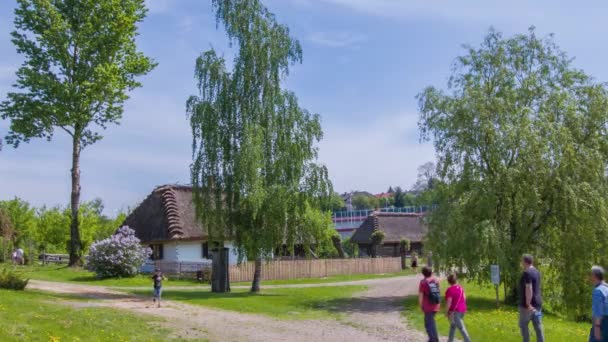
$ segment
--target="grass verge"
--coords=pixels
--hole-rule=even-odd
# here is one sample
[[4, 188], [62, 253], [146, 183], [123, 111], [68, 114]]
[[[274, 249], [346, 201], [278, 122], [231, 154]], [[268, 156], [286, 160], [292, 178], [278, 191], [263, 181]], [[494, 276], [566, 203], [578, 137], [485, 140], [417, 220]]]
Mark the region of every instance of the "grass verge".
[[[49, 265], [45, 266], [39, 265], [31, 266], [16, 266], [16, 270], [23, 273], [24, 276], [30, 279], [49, 281], [76, 283], [87, 285], [114, 286], [119, 287], [128, 287], [151, 286], [152, 281], [149, 275], [140, 275], [130, 278], [121, 278], [97, 279], [94, 273], [81, 268], [73, 268], [62, 265]], [[201, 284], [191, 279], [174, 279], [170, 277], [165, 283], [166, 287], [172, 285], [179, 286], [200, 286]], [[15, 267], [9, 264], [1, 264], [0, 269], [4, 268]]]
[[[463, 283], [467, 296], [468, 312], [465, 316], [466, 327], [473, 341], [488, 341], [517, 342], [521, 341], [518, 323], [518, 312], [516, 307], [506, 306], [496, 307], [494, 287], [479, 285], [475, 283]], [[589, 324], [574, 322], [563, 319], [554, 315], [544, 313], [543, 321], [546, 341], [586, 341], [588, 337], [590, 326]], [[408, 320], [415, 328], [424, 331], [424, 317], [418, 307], [417, 297], [408, 297], [405, 301], [405, 309], [404, 313]], [[449, 331], [449, 324], [443, 310], [437, 317], [438, 328], [441, 335], [447, 336]], [[444, 293], [447, 283], [444, 282], [441, 288]], [[530, 330], [534, 341], [533, 327], [530, 323]], [[458, 331], [457, 338], [461, 338]]]
[[[343, 275], [320, 278], [304, 278], [300, 279], [278, 280], [268, 280], [262, 281], [263, 285], [275, 285], [308, 284], [321, 284], [339, 282], [343, 282], [363, 280], [388, 278], [395, 277], [412, 275], [416, 274], [410, 269], [399, 272], [378, 274], [361, 274]], [[243, 286], [250, 285], [250, 282], [231, 283], [235, 286]]]
[[0, 332], [1, 340], [6, 342], [19, 341], [51, 341], [55, 342], [72, 341], [177, 341], [168, 339], [168, 331], [159, 327], [159, 320], [151, 316], [140, 316], [113, 309], [96, 307], [88, 308], [77, 308], [64, 303], [57, 303], [59, 297], [65, 301], [67, 296], [56, 296], [39, 292], [0, 290]]
[[[17, 266], [16, 269], [24, 274], [25, 277], [36, 280], [64, 282], [116, 287], [149, 287], [153, 285], [149, 275], [140, 275], [130, 278], [97, 279], [94, 273], [88, 271], [81, 268], [71, 268], [64, 265], [35, 265], [31, 266]], [[283, 280], [268, 280], [261, 283], [265, 285], [313, 284], [315, 284], [362, 280], [403, 276], [412, 275], [414, 272], [409, 269], [401, 272], [381, 274], [366, 274], [344, 275], [321, 278], [314, 278]], [[163, 287], [170, 288], [173, 286], [191, 286], [193, 287], [205, 285], [191, 279], [179, 279], [169, 276], [169, 279], [163, 283]], [[232, 283], [233, 286], [248, 286], [251, 282], [241, 282], [239, 283]], [[14, 268], [9, 264], [0, 264], [0, 270], [4, 268]]]
[[[163, 291], [163, 299], [178, 301], [190, 304], [216, 308], [242, 313], [261, 314], [281, 319], [337, 319], [341, 317], [340, 307], [350, 301], [354, 293], [366, 290], [364, 286], [333, 286], [331, 287], [289, 288], [263, 290], [258, 294], [251, 293], [244, 289], [237, 289], [229, 293], [212, 293], [208, 291], [198, 291], [184, 290], [180, 291], [172, 290]], [[140, 295], [150, 295], [151, 291], [134, 291], [133, 293]]]

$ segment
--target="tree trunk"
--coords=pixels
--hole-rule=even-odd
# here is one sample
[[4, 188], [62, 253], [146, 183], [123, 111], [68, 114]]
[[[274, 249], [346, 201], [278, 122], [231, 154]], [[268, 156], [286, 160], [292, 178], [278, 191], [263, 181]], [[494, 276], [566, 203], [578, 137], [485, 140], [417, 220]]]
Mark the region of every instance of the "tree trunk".
[[252, 283], [251, 292], [256, 293], [258, 293], [260, 290], [261, 271], [262, 267], [262, 261], [261, 257], [257, 257], [255, 260], [255, 266], [254, 277]]
[[332, 241], [334, 246], [338, 253], [339, 257], [339, 258], [343, 259], [345, 258], [345, 254], [341, 241], [341, 237], [338, 235], [333, 235], [332, 237]]
[[406, 257], [405, 255], [401, 255], [401, 269], [404, 270], [407, 268]]
[[81, 148], [80, 143], [80, 139], [78, 135], [74, 133], [73, 142], [72, 160], [71, 179], [71, 216], [70, 239], [70, 255], [69, 266], [75, 267], [82, 265], [81, 256], [82, 258], [82, 248], [79, 227], [79, 212], [81, 188], [80, 183], [80, 172], [79, 165]]

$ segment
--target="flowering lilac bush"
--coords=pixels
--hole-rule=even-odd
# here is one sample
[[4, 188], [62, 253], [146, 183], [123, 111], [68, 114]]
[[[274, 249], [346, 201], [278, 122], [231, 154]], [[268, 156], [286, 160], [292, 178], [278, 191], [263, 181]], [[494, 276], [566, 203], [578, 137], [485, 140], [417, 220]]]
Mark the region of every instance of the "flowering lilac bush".
[[96, 273], [97, 277], [101, 278], [120, 277], [130, 277], [136, 275], [141, 267], [145, 262], [152, 252], [151, 248], [144, 247], [140, 244], [140, 240], [135, 236], [134, 231], [127, 226], [123, 226], [118, 230], [116, 234], [106, 239], [94, 242], [89, 249], [89, 255], [87, 265], [87, 269]]

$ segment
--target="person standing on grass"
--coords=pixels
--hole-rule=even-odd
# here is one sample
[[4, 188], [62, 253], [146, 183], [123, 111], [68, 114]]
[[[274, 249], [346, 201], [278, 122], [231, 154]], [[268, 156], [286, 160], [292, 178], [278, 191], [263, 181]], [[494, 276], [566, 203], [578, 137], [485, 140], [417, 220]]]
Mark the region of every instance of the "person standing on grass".
[[608, 285], [604, 280], [604, 269], [599, 266], [592, 266], [590, 280], [594, 287], [592, 294], [592, 323], [593, 325], [590, 332], [589, 342], [608, 342]]
[[525, 254], [522, 258], [522, 265], [523, 271], [520, 279], [519, 290], [519, 324], [523, 342], [530, 342], [529, 326], [530, 320], [535, 330], [537, 342], [545, 342], [542, 320], [541, 274], [534, 266], [534, 260], [531, 255]]
[[462, 335], [464, 342], [471, 342], [463, 320], [467, 310], [466, 297], [464, 290], [461, 286], [457, 284], [457, 275], [454, 273], [449, 274], [447, 279], [450, 286], [445, 293], [447, 313], [448, 319], [450, 323], [450, 326], [448, 342], [452, 342], [454, 340], [456, 329], [458, 329]]
[[428, 342], [439, 342], [439, 337], [436, 324], [435, 317], [440, 308], [440, 301], [441, 297], [439, 284], [439, 280], [433, 276], [433, 273], [430, 267], [422, 267], [422, 273], [425, 278], [421, 280], [419, 286], [419, 305], [424, 314], [425, 328], [429, 338]]
[[162, 280], [165, 279], [161, 272], [161, 270], [157, 268], [152, 276], [154, 289], [153, 302], [156, 303], [157, 301], [157, 307], [160, 307], [161, 298], [162, 290]]

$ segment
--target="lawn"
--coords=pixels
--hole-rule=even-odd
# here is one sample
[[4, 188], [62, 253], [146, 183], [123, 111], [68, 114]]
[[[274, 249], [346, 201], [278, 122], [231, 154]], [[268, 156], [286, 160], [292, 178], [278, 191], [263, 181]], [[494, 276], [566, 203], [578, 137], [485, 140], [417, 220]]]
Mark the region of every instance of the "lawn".
[[[330, 287], [294, 288], [272, 289], [263, 290], [258, 294], [253, 294], [244, 289], [234, 290], [230, 293], [212, 293], [208, 291], [200, 291], [184, 290], [180, 291], [172, 290], [163, 291], [163, 299], [179, 301], [194, 305], [198, 305], [245, 313], [251, 313], [262, 314], [281, 319], [338, 319], [342, 316], [338, 307], [349, 302], [353, 294], [365, 290], [364, 286], [333, 286]], [[150, 295], [150, 291], [135, 291], [134, 293], [141, 295]]]
[[[411, 269], [407, 269], [400, 272], [377, 274], [363, 274], [341, 275], [322, 278], [304, 278], [300, 279], [278, 280], [266, 280], [261, 283], [264, 285], [279, 285], [302, 284], [319, 284], [339, 282], [344, 282], [362, 280], [387, 278], [411, 275], [415, 274]], [[235, 286], [248, 285], [251, 283], [249, 282], [240, 282], [231, 284]]]
[[[496, 307], [495, 296], [495, 289], [491, 286], [482, 286], [472, 283], [465, 283], [463, 286], [467, 294], [468, 312], [465, 317], [465, 323], [468, 331], [473, 341], [486, 341], [517, 342], [521, 341], [518, 324], [518, 313], [516, 307], [506, 306]], [[590, 324], [568, 321], [554, 315], [544, 313], [543, 321], [546, 339], [548, 341], [562, 341], [566, 342], [577, 341], [587, 341]], [[408, 297], [405, 302], [405, 314], [409, 322], [419, 329], [424, 330], [423, 316], [418, 308], [417, 297]], [[449, 324], [443, 312], [437, 318], [440, 334], [448, 336]], [[442, 283], [442, 292], [446, 290], [447, 283]], [[533, 328], [530, 323], [530, 330], [533, 337]], [[457, 337], [461, 336], [457, 333]]]
[[56, 296], [37, 292], [0, 290], [0, 335], [3, 341], [51, 341], [55, 342], [72, 341], [167, 341], [168, 331], [159, 327], [158, 320], [151, 316], [139, 316], [112, 309], [96, 307], [92, 308], [77, 308], [61, 303], [57, 304], [58, 298], [62, 301], [66, 300], [65, 296]]
[[[27, 278], [38, 280], [64, 282], [68, 282], [92, 285], [127, 287], [151, 286], [152, 282], [149, 275], [140, 275], [130, 278], [97, 279], [94, 273], [88, 271], [81, 268], [71, 268], [64, 265], [48, 265], [46, 266], [38, 265], [32, 266], [17, 266], [16, 270], [20, 272]], [[166, 286], [174, 285], [185, 286], [197, 286], [202, 284], [190, 279], [174, 279], [171, 278], [165, 282]], [[0, 268], [15, 267], [9, 264], [2, 264]]]
[[[66, 282], [105, 286], [124, 287], [148, 287], [152, 286], [151, 280], [148, 275], [139, 275], [133, 278], [107, 279], [97, 279], [93, 273], [80, 268], [71, 268], [64, 265], [36, 265], [32, 266], [17, 266], [16, 269], [24, 274], [25, 277], [32, 279], [48, 281]], [[262, 285], [310, 284], [316, 284], [349, 281], [394, 277], [414, 274], [410, 269], [401, 272], [382, 274], [367, 274], [345, 275], [322, 278], [315, 278], [284, 280], [271, 280], [263, 281]], [[162, 284], [166, 288], [173, 286], [198, 286], [205, 285], [190, 279], [179, 279], [168, 276], [169, 279]], [[249, 286], [250, 282], [243, 282], [241, 283], [232, 283], [233, 286]], [[14, 268], [9, 264], [0, 264], [0, 269], [5, 268]]]

